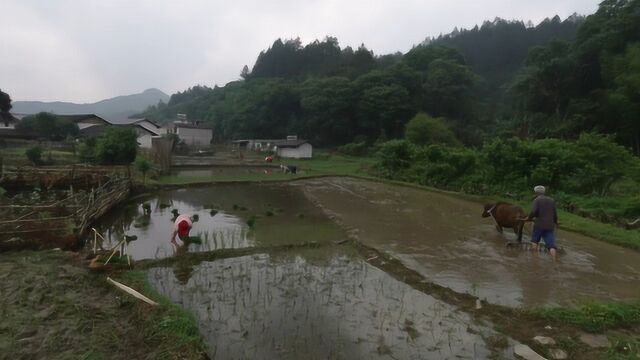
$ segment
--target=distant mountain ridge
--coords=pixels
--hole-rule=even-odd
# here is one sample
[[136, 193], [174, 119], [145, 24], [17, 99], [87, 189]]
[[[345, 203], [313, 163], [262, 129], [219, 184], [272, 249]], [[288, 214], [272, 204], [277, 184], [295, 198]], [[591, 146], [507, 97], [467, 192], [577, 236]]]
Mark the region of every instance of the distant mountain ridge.
[[132, 115], [140, 113], [147, 109], [149, 106], [156, 105], [161, 101], [168, 103], [170, 96], [158, 89], [152, 88], [136, 94], [126, 95], [103, 100], [94, 103], [80, 104], [68, 102], [16, 101], [12, 102], [13, 107], [11, 112], [30, 114], [44, 111], [59, 114], [72, 114], [93, 113], [112, 121], [118, 122], [127, 118]]

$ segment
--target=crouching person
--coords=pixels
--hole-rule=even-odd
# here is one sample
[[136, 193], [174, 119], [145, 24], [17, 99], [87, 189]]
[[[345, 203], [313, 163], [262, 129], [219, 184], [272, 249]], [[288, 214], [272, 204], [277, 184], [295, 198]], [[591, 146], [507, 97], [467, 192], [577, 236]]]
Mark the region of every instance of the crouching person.
[[176, 239], [176, 235], [184, 242], [189, 236], [190, 231], [193, 225], [193, 220], [192, 216], [187, 214], [182, 214], [184, 215], [179, 215], [176, 219], [174, 223], [174, 228], [171, 240], [171, 243], [178, 246]]

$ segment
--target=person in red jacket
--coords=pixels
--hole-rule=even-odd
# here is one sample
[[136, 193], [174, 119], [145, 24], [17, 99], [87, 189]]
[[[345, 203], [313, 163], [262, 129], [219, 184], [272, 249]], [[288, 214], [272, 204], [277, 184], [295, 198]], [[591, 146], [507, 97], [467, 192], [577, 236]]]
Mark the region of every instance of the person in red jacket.
[[171, 243], [177, 246], [178, 245], [176, 241], [176, 235], [183, 241], [188, 238], [191, 229], [193, 225], [193, 219], [191, 215], [187, 214], [182, 214], [184, 215], [179, 215], [176, 219], [174, 223], [174, 229], [171, 240]]

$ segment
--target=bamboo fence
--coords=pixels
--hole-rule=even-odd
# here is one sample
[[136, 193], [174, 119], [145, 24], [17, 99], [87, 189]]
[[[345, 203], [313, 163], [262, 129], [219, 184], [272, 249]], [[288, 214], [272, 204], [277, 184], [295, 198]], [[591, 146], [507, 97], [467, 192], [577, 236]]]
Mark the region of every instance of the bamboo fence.
[[26, 205], [0, 205], [0, 212], [3, 220], [0, 220], [0, 249], [2, 244], [17, 238], [24, 240], [35, 240], [41, 245], [46, 247], [48, 242], [53, 245], [59, 244], [63, 238], [65, 245], [74, 244], [84, 235], [92, 223], [122, 201], [126, 199], [130, 191], [131, 185], [130, 178], [115, 176], [98, 186], [88, 191], [71, 192], [68, 197], [50, 204]]

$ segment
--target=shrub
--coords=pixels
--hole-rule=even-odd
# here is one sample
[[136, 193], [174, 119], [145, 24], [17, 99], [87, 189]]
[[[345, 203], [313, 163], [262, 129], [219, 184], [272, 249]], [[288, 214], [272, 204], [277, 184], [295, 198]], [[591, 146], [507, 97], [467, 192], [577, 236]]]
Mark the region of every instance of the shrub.
[[[377, 154], [378, 160], [377, 165], [382, 176], [434, 186], [480, 192], [521, 194], [530, 192], [533, 186], [540, 184], [549, 187], [552, 192], [560, 193], [603, 196], [608, 194], [613, 184], [617, 193], [627, 194], [640, 187], [636, 179], [640, 178], [640, 160], [632, 155], [629, 151], [615, 143], [610, 137], [586, 134], [581, 136], [577, 141], [568, 141], [557, 139], [548, 139], [533, 141], [523, 141], [517, 138], [504, 140], [498, 139], [486, 144], [480, 150], [440, 145], [416, 146], [406, 140], [395, 140], [384, 143]], [[623, 213], [634, 214], [636, 206], [630, 203]]]
[[363, 156], [367, 154], [368, 150], [367, 144], [364, 140], [360, 142], [355, 142], [347, 144], [341, 146], [337, 149], [339, 153], [346, 155], [357, 156]]
[[387, 178], [392, 178], [403, 179], [406, 175], [406, 170], [410, 168], [416, 152], [415, 146], [408, 141], [404, 140], [391, 140], [381, 145], [377, 154], [379, 159], [378, 167], [381, 172], [381, 175]]
[[135, 160], [137, 149], [137, 136], [133, 130], [126, 128], [111, 127], [107, 129], [106, 133], [96, 140], [95, 155], [95, 160], [99, 163], [104, 165], [125, 164], [129, 164]]
[[460, 144], [453, 132], [447, 127], [442, 118], [434, 118], [424, 113], [419, 113], [406, 124], [405, 129], [405, 138], [413, 143], [417, 145], [442, 144], [454, 146]]
[[76, 150], [78, 158], [81, 162], [86, 163], [91, 163], [95, 161], [95, 146], [96, 145], [92, 146], [87, 142], [83, 142], [77, 146], [77, 150]]
[[478, 158], [474, 151], [462, 148], [454, 148], [441, 145], [432, 145], [419, 149], [416, 153], [414, 171], [415, 177], [420, 184], [450, 188], [460, 188], [468, 184], [471, 180], [475, 181], [477, 172]]
[[31, 147], [26, 150], [25, 153], [26, 156], [31, 163], [35, 165], [39, 165], [42, 164], [42, 158], [41, 158], [43, 150], [41, 147], [36, 145], [36, 146]]
[[142, 157], [137, 157], [135, 161], [135, 169], [141, 173], [142, 173], [143, 177], [143, 185], [145, 184], [145, 180], [147, 172], [152, 168], [152, 164], [146, 159]]

